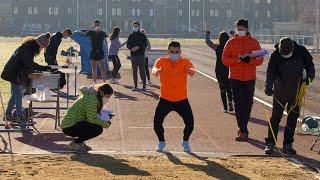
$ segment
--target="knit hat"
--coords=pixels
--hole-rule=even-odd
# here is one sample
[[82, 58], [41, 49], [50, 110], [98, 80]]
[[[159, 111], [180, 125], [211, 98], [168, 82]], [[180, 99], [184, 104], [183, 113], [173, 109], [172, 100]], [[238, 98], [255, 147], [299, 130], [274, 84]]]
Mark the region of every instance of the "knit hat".
[[43, 34], [39, 35], [36, 39], [36, 43], [37, 41], [38, 45], [45, 47], [47, 47], [49, 45], [50, 41], [50, 37], [51, 37], [50, 33], [45, 33], [47, 34]]
[[293, 40], [287, 37], [284, 37], [280, 39], [279, 47], [279, 51], [281, 55], [286, 55], [290, 54], [293, 50], [294, 48], [294, 44]]

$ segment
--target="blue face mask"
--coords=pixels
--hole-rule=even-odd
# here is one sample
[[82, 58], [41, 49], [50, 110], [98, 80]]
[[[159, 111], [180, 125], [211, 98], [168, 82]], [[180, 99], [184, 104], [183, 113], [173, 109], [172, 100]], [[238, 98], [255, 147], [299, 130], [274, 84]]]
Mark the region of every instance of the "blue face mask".
[[172, 61], [176, 61], [179, 60], [180, 56], [178, 53], [176, 54], [169, 53], [169, 56]]
[[139, 30], [139, 28], [137, 27], [133, 27], [133, 32], [138, 32]]

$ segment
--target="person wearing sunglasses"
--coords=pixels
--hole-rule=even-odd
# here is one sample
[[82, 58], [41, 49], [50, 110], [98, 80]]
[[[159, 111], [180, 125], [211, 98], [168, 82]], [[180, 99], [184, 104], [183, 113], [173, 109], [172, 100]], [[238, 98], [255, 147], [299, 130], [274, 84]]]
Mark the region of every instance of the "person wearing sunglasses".
[[188, 100], [187, 93], [187, 79], [188, 75], [194, 76], [196, 72], [193, 65], [190, 60], [185, 58], [181, 56], [181, 46], [179, 42], [173, 41], [168, 46], [168, 55], [161, 57], [157, 59], [154, 66], [152, 70], [152, 74], [157, 77], [160, 77], [160, 99], [156, 108], [154, 119], [154, 129], [159, 141], [158, 145], [156, 149], [159, 152], [163, 152], [166, 145], [164, 136], [164, 132], [163, 123], [165, 118], [170, 112], [174, 111], [178, 113], [183, 119], [185, 125], [183, 138], [182, 145], [185, 152], [190, 152], [189, 137], [191, 136], [194, 126], [194, 119], [192, 110]]

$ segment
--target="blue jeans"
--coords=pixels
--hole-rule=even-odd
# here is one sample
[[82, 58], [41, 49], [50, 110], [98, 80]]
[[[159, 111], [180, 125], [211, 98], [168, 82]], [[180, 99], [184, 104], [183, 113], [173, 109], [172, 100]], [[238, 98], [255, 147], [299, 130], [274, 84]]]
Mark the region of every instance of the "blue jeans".
[[17, 115], [20, 117], [23, 117], [22, 99], [23, 97], [22, 86], [20, 85], [11, 83], [11, 96], [9, 100], [6, 112], [6, 116], [7, 115], [11, 116], [13, 110], [15, 105], [17, 111]]

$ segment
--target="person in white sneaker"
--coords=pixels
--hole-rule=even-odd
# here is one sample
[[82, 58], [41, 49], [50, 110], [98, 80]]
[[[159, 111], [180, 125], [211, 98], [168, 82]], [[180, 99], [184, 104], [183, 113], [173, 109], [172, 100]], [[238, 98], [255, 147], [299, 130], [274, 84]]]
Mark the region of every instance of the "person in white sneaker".
[[188, 100], [187, 93], [187, 79], [188, 75], [194, 76], [195, 72], [193, 65], [190, 60], [183, 57], [181, 57], [181, 46], [179, 42], [174, 41], [169, 44], [168, 49], [168, 55], [162, 57], [157, 60], [152, 70], [152, 74], [157, 77], [160, 76], [160, 99], [158, 103], [154, 117], [154, 129], [159, 139], [159, 143], [156, 149], [159, 152], [163, 152], [166, 145], [164, 136], [164, 132], [163, 123], [165, 118], [171, 111], [175, 111], [182, 117], [185, 124], [183, 140], [182, 144], [184, 152], [190, 152], [189, 138], [193, 132], [194, 124], [194, 119], [191, 107]]
[[110, 37], [111, 45], [110, 43], [109, 54], [108, 59], [112, 60], [113, 64], [113, 66], [112, 77], [110, 81], [111, 84], [119, 84], [119, 82], [117, 78], [118, 73], [121, 67], [121, 64], [120, 59], [118, 55], [120, 48], [124, 46], [127, 43], [125, 42], [121, 44], [119, 38], [120, 29], [119, 27], [115, 27]]

